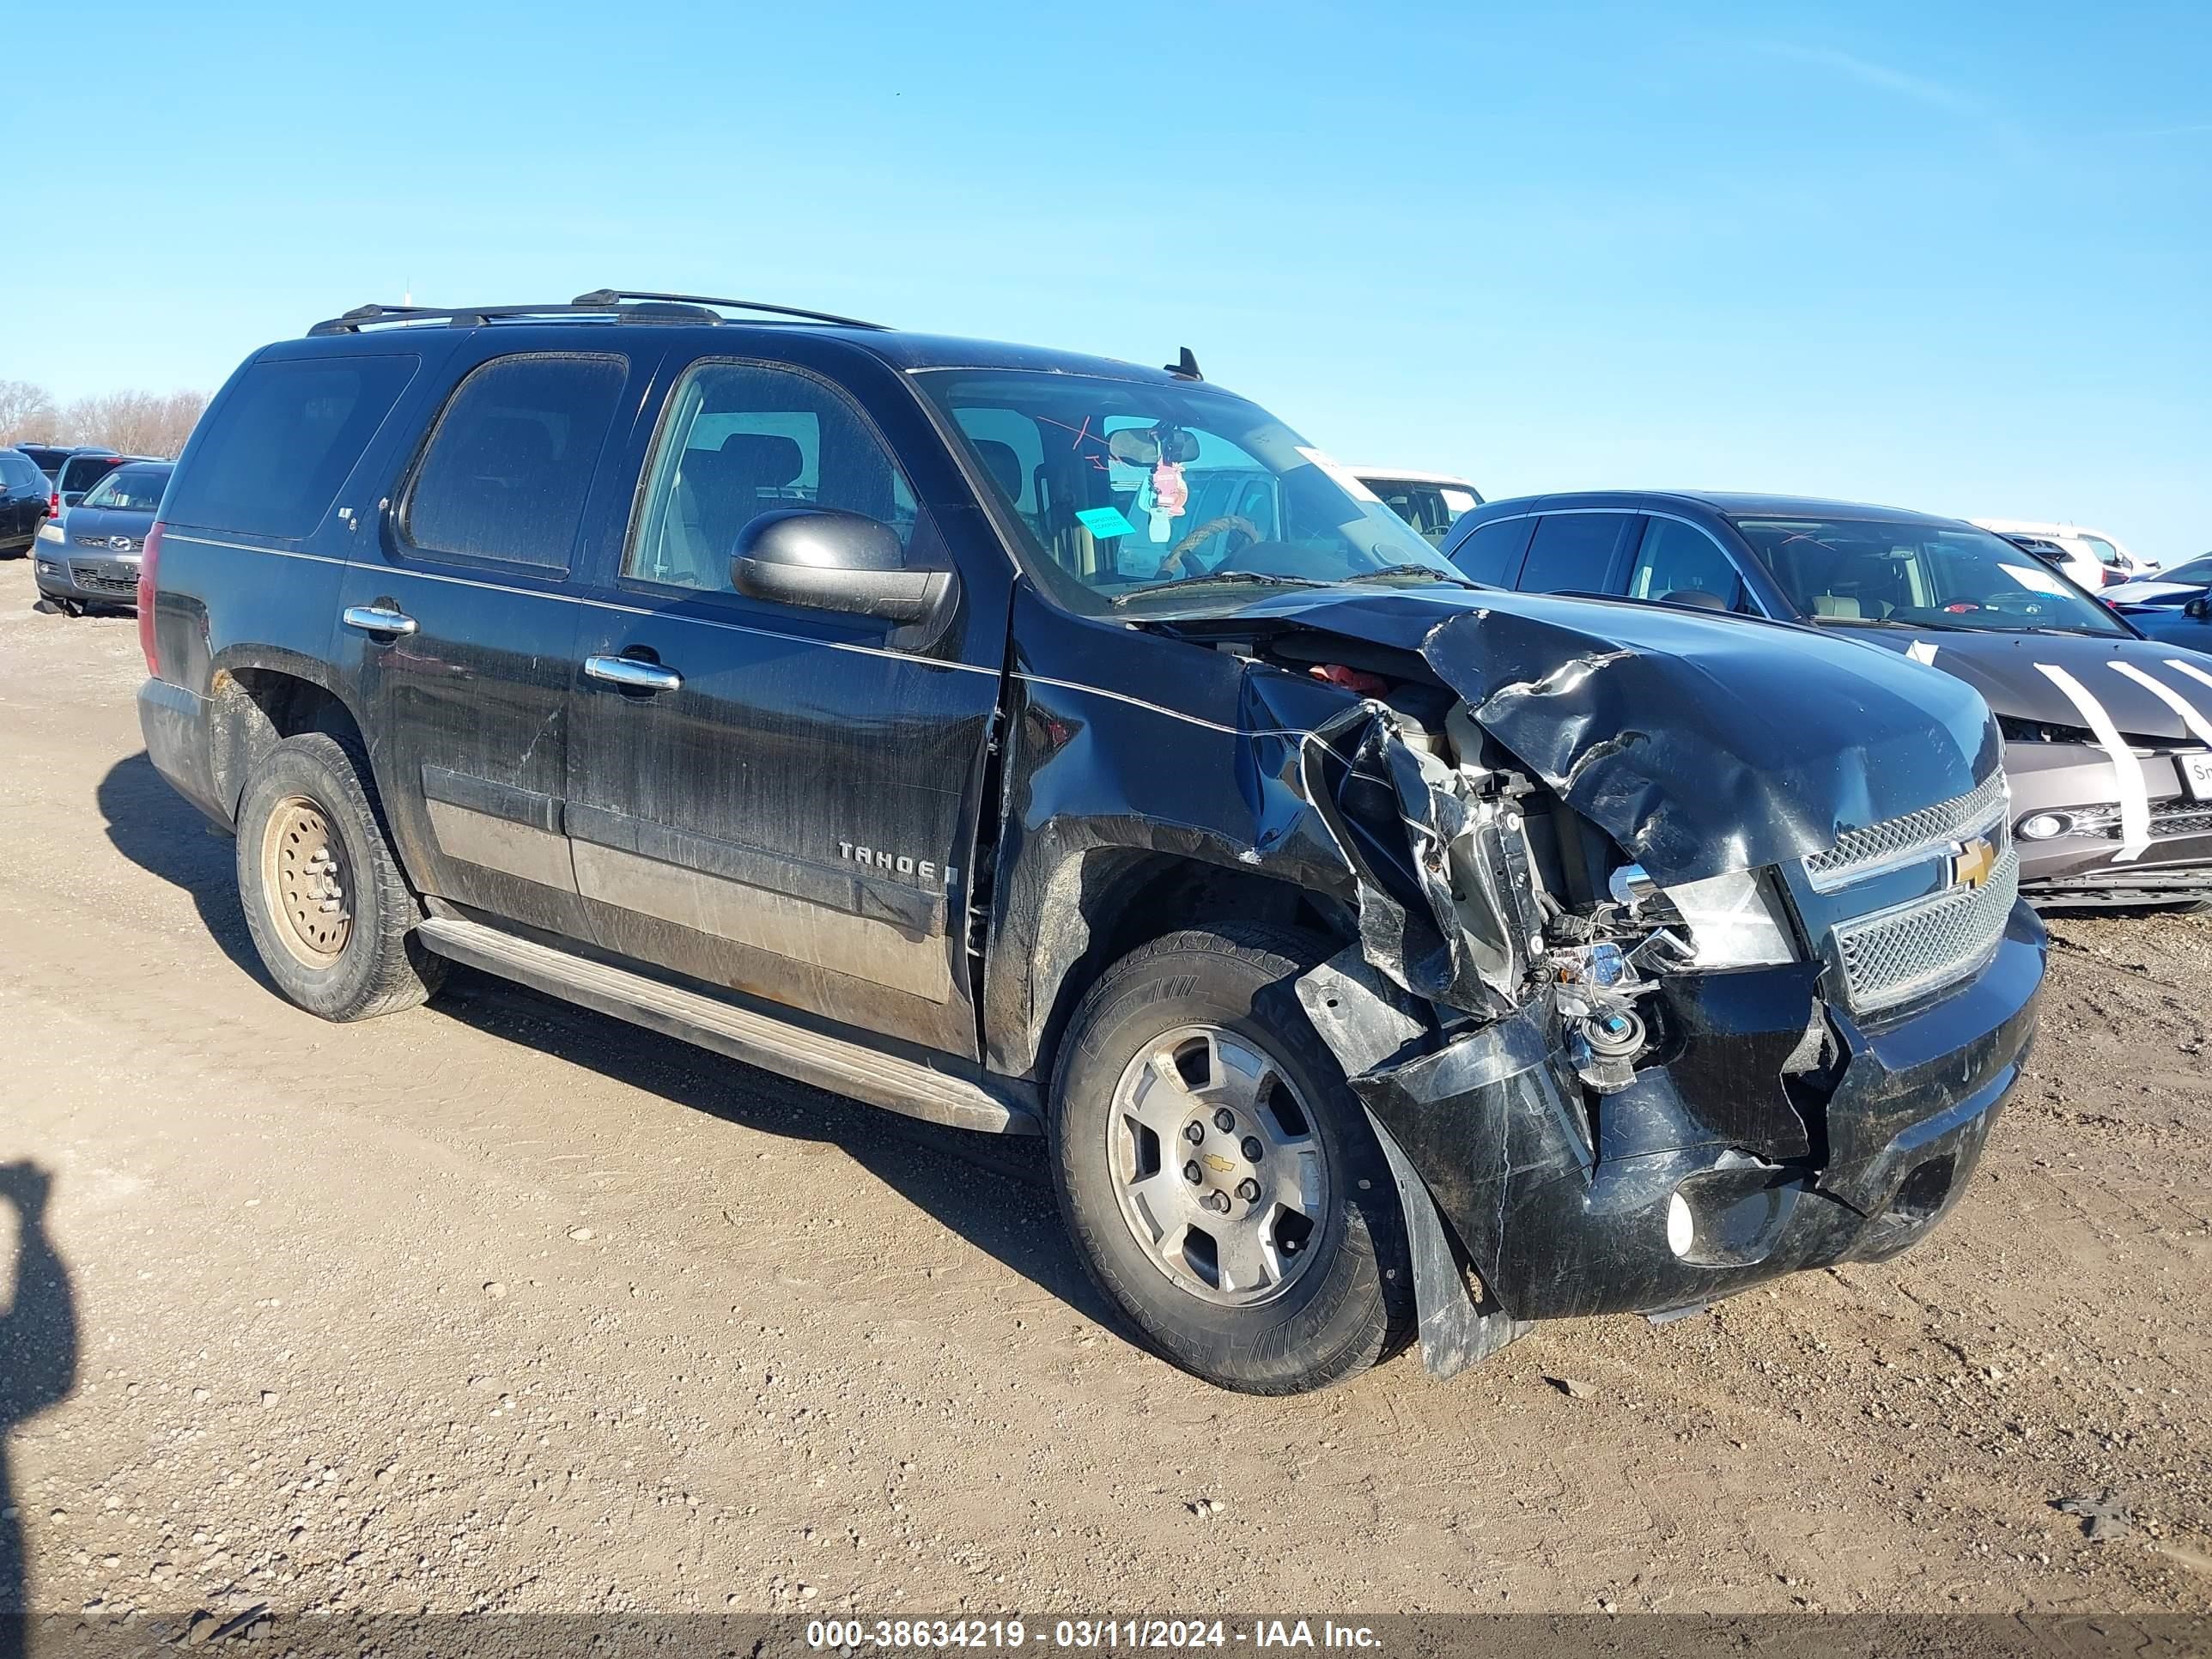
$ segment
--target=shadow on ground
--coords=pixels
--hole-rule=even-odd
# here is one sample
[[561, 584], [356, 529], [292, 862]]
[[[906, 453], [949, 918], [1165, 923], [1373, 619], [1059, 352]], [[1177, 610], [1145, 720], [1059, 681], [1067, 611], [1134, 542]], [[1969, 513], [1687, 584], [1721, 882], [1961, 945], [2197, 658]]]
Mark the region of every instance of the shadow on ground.
[[[851, 1101], [470, 970], [456, 969], [430, 1010], [504, 1040], [536, 1049], [731, 1122], [782, 1138], [836, 1145], [902, 1198], [1096, 1322], [1113, 1324], [1114, 1316], [1084, 1273], [1057, 1216], [1040, 1141], [988, 1136], [926, 1123]], [[188, 892], [217, 945], [269, 994], [276, 994], [255, 953], [236, 895], [232, 842], [208, 833], [200, 814], [170, 789], [142, 752], [117, 763], [102, 780], [97, 793], [110, 840], [131, 861]], [[879, 1196], [856, 1181], [845, 1220], [860, 1226]]]
[[17, 1426], [66, 1398], [76, 1382], [79, 1343], [75, 1300], [68, 1270], [44, 1228], [52, 1182], [50, 1174], [27, 1161], [0, 1164], [0, 1206], [15, 1211], [15, 1233], [11, 1294], [0, 1317], [0, 1659], [13, 1659], [25, 1651], [28, 1587], [21, 1498], [15, 1492], [8, 1446]]
[[236, 892], [234, 841], [218, 833], [163, 780], [143, 750], [114, 764], [100, 781], [95, 796], [111, 844], [134, 863], [190, 894], [204, 924], [228, 958], [266, 989], [275, 990], [254, 951]]

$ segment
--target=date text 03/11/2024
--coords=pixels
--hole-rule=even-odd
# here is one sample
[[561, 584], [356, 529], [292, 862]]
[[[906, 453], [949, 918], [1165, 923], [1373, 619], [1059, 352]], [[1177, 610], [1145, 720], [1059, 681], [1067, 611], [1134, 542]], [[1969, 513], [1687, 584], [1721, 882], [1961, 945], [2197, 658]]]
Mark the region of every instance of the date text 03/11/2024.
[[1030, 1645], [1073, 1650], [1167, 1650], [1223, 1648], [1237, 1643], [1259, 1649], [1372, 1650], [1380, 1644], [1371, 1627], [1297, 1619], [1259, 1620], [1248, 1628], [1220, 1620], [1134, 1618], [1059, 1620], [1048, 1624], [1007, 1618], [989, 1620], [905, 1619], [891, 1620], [854, 1619], [809, 1621], [805, 1638], [811, 1649], [849, 1651], [861, 1649], [931, 1650], [951, 1648], [1017, 1649]]

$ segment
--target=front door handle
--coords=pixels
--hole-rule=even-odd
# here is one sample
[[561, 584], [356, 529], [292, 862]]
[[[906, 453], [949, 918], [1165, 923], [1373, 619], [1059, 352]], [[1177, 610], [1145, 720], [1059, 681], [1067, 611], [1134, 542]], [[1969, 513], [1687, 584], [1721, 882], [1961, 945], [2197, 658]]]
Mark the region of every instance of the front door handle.
[[679, 672], [652, 662], [625, 656], [594, 655], [586, 658], [583, 666], [586, 676], [629, 690], [656, 693], [677, 690], [684, 684]]
[[415, 619], [398, 611], [381, 605], [349, 607], [342, 612], [342, 620], [345, 626], [369, 634], [397, 637], [410, 635], [416, 632], [418, 625]]

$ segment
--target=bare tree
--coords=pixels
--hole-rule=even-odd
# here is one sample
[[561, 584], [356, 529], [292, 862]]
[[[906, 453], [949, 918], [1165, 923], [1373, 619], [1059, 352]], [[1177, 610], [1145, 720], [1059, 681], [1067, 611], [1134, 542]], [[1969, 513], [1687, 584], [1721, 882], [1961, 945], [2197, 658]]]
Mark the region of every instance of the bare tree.
[[172, 457], [179, 453], [208, 400], [204, 393], [183, 390], [165, 395], [129, 390], [75, 400], [61, 415], [59, 422], [70, 442], [106, 445], [123, 453]]
[[35, 440], [52, 435], [61, 425], [61, 415], [47, 391], [32, 382], [0, 379], [0, 445], [20, 440]]

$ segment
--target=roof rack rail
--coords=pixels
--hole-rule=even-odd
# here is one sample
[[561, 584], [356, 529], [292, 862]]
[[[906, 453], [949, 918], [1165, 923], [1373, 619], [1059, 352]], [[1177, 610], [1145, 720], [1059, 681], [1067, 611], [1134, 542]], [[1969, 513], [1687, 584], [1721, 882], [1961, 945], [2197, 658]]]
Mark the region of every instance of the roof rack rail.
[[[318, 323], [308, 331], [310, 336], [354, 333], [371, 325], [441, 322], [449, 325], [473, 327], [492, 320], [580, 315], [605, 316], [614, 308], [602, 305], [580, 306], [560, 303], [498, 305], [450, 308], [404, 306], [392, 307], [371, 303], [352, 308], [339, 317]], [[704, 311], [693, 313], [696, 319], [718, 320]]]
[[775, 317], [875, 330], [885, 325], [829, 313], [766, 303], [684, 295], [597, 289], [564, 303], [496, 305], [452, 308], [366, 304], [313, 325], [310, 337], [356, 333], [369, 325], [441, 323], [450, 326], [475, 327], [492, 321], [582, 316], [609, 317], [618, 322], [723, 322], [719, 310], [751, 311]]
[[617, 290], [601, 288], [577, 296], [572, 303], [576, 306], [611, 306], [624, 301], [658, 301], [754, 312], [800, 319], [880, 331], [888, 325], [833, 313], [763, 302], [677, 293]]

